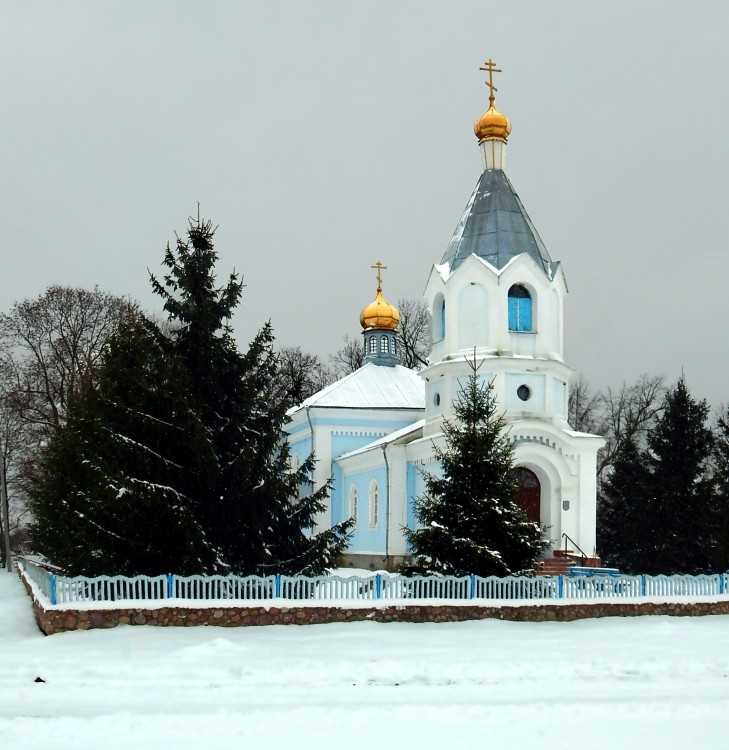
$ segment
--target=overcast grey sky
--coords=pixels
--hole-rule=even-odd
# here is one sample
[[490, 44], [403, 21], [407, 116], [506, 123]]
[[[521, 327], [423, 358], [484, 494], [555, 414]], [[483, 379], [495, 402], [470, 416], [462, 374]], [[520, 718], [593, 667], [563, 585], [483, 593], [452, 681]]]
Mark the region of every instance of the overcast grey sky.
[[727, 334], [729, 260], [728, 143], [729, 2], [343, 2], [131, 2], [0, 1], [0, 58], [2, 73], [0, 190], [2, 253], [0, 310], [55, 283], [100, 288], [136, 298], [149, 310], [160, 309], [145, 270], [159, 272], [164, 248], [200, 205], [217, 225], [220, 280], [233, 268], [245, 275], [246, 291], [234, 325], [242, 347], [270, 317], [280, 345], [296, 345], [324, 356], [338, 348], [344, 334], [359, 335], [358, 312], [374, 297], [375, 281], [369, 267], [379, 257], [388, 265], [383, 288], [390, 301], [420, 296], [432, 264], [439, 261], [482, 168], [472, 124], [488, 105], [480, 65], [490, 56], [499, 64], [497, 105], [512, 119], [507, 172], [554, 259], [562, 260], [570, 289], [565, 320], [567, 360], [596, 387], [616, 386], [645, 372], [677, 379], [683, 368], [691, 391], [717, 405], [729, 401]]

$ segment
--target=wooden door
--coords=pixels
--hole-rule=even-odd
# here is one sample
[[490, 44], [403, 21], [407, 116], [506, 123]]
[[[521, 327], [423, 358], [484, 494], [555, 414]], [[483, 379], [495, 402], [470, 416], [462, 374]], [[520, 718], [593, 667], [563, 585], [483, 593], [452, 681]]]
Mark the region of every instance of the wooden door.
[[526, 513], [529, 520], [540, 524], [540, 509], [541, 487], [538, 477], [529, 469], [522, 467], [518, 467], [514, 471], [519, 483], [516, 498], [516, 502]]

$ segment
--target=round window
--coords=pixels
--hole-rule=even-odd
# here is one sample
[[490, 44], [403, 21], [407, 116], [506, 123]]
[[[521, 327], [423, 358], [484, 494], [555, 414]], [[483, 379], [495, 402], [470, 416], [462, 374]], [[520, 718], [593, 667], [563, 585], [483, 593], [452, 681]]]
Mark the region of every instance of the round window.
[[531, 397], [532, 393], [531, 389], [526, 385], [523, 384], [518, 387], [517, 391], [517, 395], [520, 400], [524, 401], [528, 401]]
[[441, 401], [440, 394], [436, 392], [433, 398], [433, 402], [436, 407], [439, 407]]

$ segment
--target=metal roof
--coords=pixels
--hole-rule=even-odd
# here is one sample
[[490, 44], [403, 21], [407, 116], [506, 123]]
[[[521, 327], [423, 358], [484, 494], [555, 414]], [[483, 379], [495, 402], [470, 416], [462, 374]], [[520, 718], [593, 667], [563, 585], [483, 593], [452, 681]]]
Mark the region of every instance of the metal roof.
[[373, 363], [367, 363], [356, 371], [328, 386], [305, 400], [301, 405], [294, 407], [288, 411], [289, 416], [306, 407], [423, 409], [424, 407], [424, 384], [422, 378], [414, 371], [399, 365], [391, 367], [380, 366]]
[[545, 246], [512, 185], [503, 170], [491, 169], [483, 172], [471, 196], [442, 259], [441, 264], [448, 264], [451, 272], [473, 253], [500, 270], [515, 257], [526, 252], [532, 257], [548, 277], [552, 278], [558, 264], [553, 263]]

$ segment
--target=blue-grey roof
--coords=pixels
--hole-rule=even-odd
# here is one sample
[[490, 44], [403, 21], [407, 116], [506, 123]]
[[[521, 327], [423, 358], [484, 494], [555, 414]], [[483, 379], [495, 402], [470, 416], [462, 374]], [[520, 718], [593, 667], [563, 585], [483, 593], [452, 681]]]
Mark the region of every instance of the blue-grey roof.
[[513, 258], [527, 252], [551, 279], [558, 264], [553, 263], [545, 246], [512, 185], [503, 170], [491, 169], [483, 172], [458, 224], [442, 259], [441, 264], [448, 263], [452, 272], [470, 255], [474, 254], [485, 260], [498, 269], [502, 268]]

